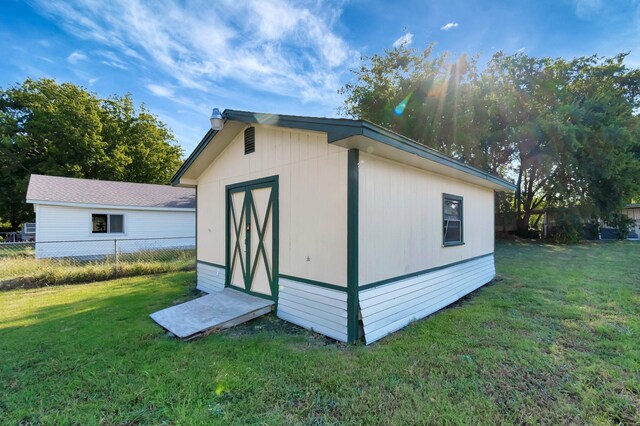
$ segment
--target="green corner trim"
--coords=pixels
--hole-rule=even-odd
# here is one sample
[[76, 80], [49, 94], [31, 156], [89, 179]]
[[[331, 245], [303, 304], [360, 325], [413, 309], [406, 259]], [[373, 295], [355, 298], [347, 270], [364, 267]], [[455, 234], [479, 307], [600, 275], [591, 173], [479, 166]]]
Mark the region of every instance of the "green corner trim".
[[356, 342], [358, 338], [359, 284], [359, 175], [359, 151], [351, 148], [348, 153], [347, 188], [347, 320], [348, 342]]
[[219, 264], [206, 261], [201, 260], [197, 260], [197, 263], [202, 264], [219, 268], [224, 269], [226, 269], [224, 265]]
[[347, 292], [347, 288], [345, 287], [309, 279], [299, 277], [285, 274], [280, 274], [279, 277], [281, 278], [299, 282], [302, 283], [325, 288], [342, 292]]
[[440, 266], [418, 271], [404, 275], [398, 276], [375, 282], [360, 286], [359, 291], [367, 290], [398, 281], [407, 279], [424, 274], [451, 267], [461, 264], [466, 263], [482, 258], [494, 255], [494, 251], [483, 255], [477, 256], [459, 261]]
[[[196, 261], [197, 263], [198, 255], [198, 208], [197, 210], [198, 202], [198, 188], [196, 184], [195, 191], [195, 205], [196, 209], [195, 214], [195, 253]], [[196, 277], [196, 283], [197, 281], [197, 275]]]

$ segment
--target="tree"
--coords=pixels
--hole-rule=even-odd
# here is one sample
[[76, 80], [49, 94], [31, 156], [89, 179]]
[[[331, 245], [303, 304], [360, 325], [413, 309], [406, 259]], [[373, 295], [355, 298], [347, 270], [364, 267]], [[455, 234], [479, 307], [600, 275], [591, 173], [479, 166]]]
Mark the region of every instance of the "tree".
[[582, 57], [571, 60], [530, 57], [522, 54], [507, 56], [497, 53], [492, 59], [484, 74], [495, 85], [496, 102], [503, 107], [496, 111], [499, 120], [503, 122], [504, 131], [517, 157], [515, 164], [517, 190], [514, 199], [518, 228], [521, 233], [526, 233], [536, 209], [544, 205], [590, 209], [593, 216], [605, 218], [617, 210], [638, 191], [640, 180], [640, 164], [636, 152], [640, 141], [634, 112], [638, 107], [638, 89], [640, 81], [640, 71], [627, 69], [623, 62], [626, 55], [622, 54], [612, 58]]
[[380, 55], [376, 54], [369, 58], [364, 58], [360, 68], [352, 71], [356, 79], [346, 84], [339, 92], [346, 97], [342, 112], [347, 115], [367, 120], [395, 131], [423, 144], [439, 150], [473, 165], [484, 168], [494, 173], [506, 163], [510, 154], [495, 146], [488, 137], [491, 133], [485, 128], [487, 107], [481, 93], [475, 59], [464, 55], [452, 61], [447, 53], [434, 55], [433, 45], [429, 45], [423, 52], [401, 45]]
[[522, 54], [508, 56], [497, 52], [480, 73], [475, 61], [464, 55], [451, 62], [447, 54], [435, 55], [432, 44], [420, 53], [403, 45], [365, 59], [361, 67], [353, 72], [356, 79], [340, 89], [345, 98], [343, 113], [382, 125], [426, 145], [440, 150], [462, 161], [503, 177], [515, 180], [517, 188], [512, 205], [519, 232], [526, 235], [537, 211], [545, 206], [566, 207], [580, 206], [581, 210], [591, 209], [593, 215], [606, 217], [640, 192], [640, 139], [638, 131], [638, 92], [640, 88], [640, 71], [624, 66], [625, 53], [612, 58], [582, 57], [571, 60], [532, 57]]
[[499, 52], [493, 56], [483, 74], [483, 83], [490, 88], [493, 107], [489, 113], [491, 122], [497, 123], [496, 135], [507, 145], [506, 149], [511, 155], [510, 172], [516, 179], [516, 190], [513, 200], [513, 208], [516, 214], [516, 225], [520, 234], [525, 235], [529, 228], [532, 215], [543, 203], [548, 195], [553, 173], [556, 168], [554, 136], [550, 130], [553, 126], [550, 122], [553, 112], [557, 110], [557, 95], [560, 84], [549, 66], [550, 60], [546, 58], [539, 59], [522, 55], [506, 56]]
[[50, 79], [33, 80], [28, 78], [22, 84], [0, 91], [0, 186], [3, 192], [0, 198], [0, 217], [9, 221], [14, 229], [23, 221], [31, 219], [33, 214], [24, 201], [29, 178], [31, 173], [84, 178], [127, 181], [147, 183], [166, 183], [180, 164], [182, 149], [176, 145], [171, 131], [142, 105], [136, 110], [130, 95], [100, 99], [93, 93], [69, 83], [59, 84]]
[[640, 106], [640, 70], [627, 68], [624, 63], [627, 54], [619, 54], [609, 59], [595, 56], [577, 58], [571, 61], [557, 61], [567, 70], [568, 82], [564, 88], [564, 107], [559, 110], [559, 121], [563, 128], [566, 151], [561, 153], [559, 171], [556, 181], [555, 194], [565, 193], [575, 199], [581, 199], [590, 204], [599, 217], [609, 218], [640, 192], [640, 134], [636, 112]]

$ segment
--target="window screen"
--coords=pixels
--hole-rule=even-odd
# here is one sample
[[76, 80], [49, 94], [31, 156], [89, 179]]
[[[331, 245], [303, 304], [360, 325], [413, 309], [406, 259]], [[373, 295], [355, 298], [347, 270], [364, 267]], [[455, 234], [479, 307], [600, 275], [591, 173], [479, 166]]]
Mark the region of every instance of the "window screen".
[[463, 201], [461, 197], [446, 195], [443, 198], [443, 245], [449, 245], [463, 242], [463, 218], [462, 213]]
[[112, 233], [122, 233], [124, 232], [123, 223], [123, 215], [109, 215], [109, 232]]

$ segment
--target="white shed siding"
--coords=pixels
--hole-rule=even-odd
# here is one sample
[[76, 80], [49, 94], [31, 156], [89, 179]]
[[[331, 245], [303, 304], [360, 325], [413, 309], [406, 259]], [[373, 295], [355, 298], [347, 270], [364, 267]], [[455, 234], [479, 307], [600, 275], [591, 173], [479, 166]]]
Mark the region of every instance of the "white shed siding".
[[360, 292], [360, 305], [365, 335], [365, 342], [369, 344], [407, 325], [413, 321], [423, 318], [452, 303], [495, 278], [494, 255], [489, 255], [462, 263], [384, 285]]
[[[494, 248], [493, 220], [494, 194], [492, 189], [484, 188], [361, 152], [359, 166], [359, 284], [364, 285], [460, 261], [493, 252]], [[463, 197], [464, 245], [442, 247], [442, 198], [443, 192]]]
[[629, 208], [623, 209], [623, 213], [627, 215], [627, 216], [635, 221], [634, 225], [631, 229], [631, 231], [638, 233], [640, 233], [640, 207], [632, 207], [634, 208]]
[[279, 293], [277, 314], [280, 318], [343, 342], [347, 342], [347, 293], [345, 292], [308, 284], [280, 277], [279, 284]]
[[225, 269], [212, 265], [200, 262], [197, 262], [197, 289], [207, 293], [212, 293], [223, 290], [225, 286], [225, 276], [226, 272]]
[[[36, 257], [51, 257], [101, 255], [113, 253], [114, 247], [113, 240], [129, 239], [156, 239], [172, 237], [186, 237], [168, 240], [150, 241], [143, 244], [139, 241], [119, 242], [119, 251], [134, 251], [143, 248], [154, 248], [177, 247], [192, 245], [195, 232], [195, 213], [191, 211], [153, 211], [114, 209], [113, 210], [63, 206], [55, 206], [40, 204], [36, 206]], [[105, 214], [124, 214], [124, 234], [92, 234], [91, 229], [91, 214]], [[66, 241], [77, 241], [73, 243], [62, 243]]]
[[255, 136], [255, 153], [244, 155], [244, 135], [242, 130], [219, 156], [198, 178], [198, 260], [219, 264], [225, 264], [225, 189], [227, 185], [275, 175], [279, 176], [279, 270], [281, 274], [299, 277], [346, 287], [347, 251], [346, 237], [347, 211], [347, 150], [327, 143], [326, 134], [291, 129], [257, 125]]

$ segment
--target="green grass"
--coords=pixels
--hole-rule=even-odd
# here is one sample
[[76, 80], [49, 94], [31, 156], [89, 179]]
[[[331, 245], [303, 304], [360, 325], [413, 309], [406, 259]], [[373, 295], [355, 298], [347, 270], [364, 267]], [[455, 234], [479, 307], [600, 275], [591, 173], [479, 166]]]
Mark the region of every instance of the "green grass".
[[20, 243], [16, 244], [8, 243], [4, 243], [0, 242], [0, 260], [4, 258], [13, 257], [33, 257], [35, 252], [33, 244]]
[[497, 266], [501, 281], [483, 288], [457, 304], [367, 347], [338, 344], [269, 316], [195, 342], [185, 343], [166, 337], [148, 317], [148, 313], [193, 297], [193, 272], [131, 278], [92, 284], [0, 293], [0, 423], [13, 424], [363, 424], [511, 424], [515, 423], [630, 424], [640, 423], [640, 244], [622, 242], [561, 247], [512, 243], [497, 245]]
[[112, 257], [101, 261], [89, 262], [83, 262], [71, 259], [34, 259], [32, 251], [18, 254], [14, 251], [12, 256], [2, 256], [0, 251], [0, 290], [19, 288], [33, 288], [46, 286], [110, 280], [116, 278], [180, 271], [191, 270], [195, 268], [195, 251], [190, 249], [182, 250], [177, 249], [168, 251], [148, 251], [131, 254], [119, 255], [122, 259], [116, 266]]

